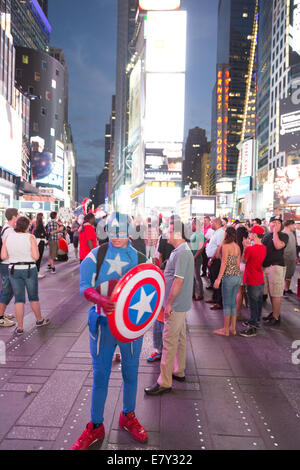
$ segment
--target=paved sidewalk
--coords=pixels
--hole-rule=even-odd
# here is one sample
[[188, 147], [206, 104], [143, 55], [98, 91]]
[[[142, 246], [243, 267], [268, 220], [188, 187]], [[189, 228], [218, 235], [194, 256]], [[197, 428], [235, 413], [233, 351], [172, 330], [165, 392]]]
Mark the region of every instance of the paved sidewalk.
[[[118, 419], [122, 405], [122, 380], [120, 363], [113, 364], [105, 413], [106, 436], [102, 444], [97, 444], [92, 448], [108, 450], [129, 449], [177, 450], [210, 449], [300, 449], [300, 365], [292, 364], [292, 342], [298, 339], [300, 348], [300, 311], [299, 300], [295, 295], [283, 300], [281, 328], [263, 327], [255, 338], [231, 337], [227, 338], [215, 336], [213, 330], [223, 325], [223, 312], [209, 311], [209, 305], [202, 302], [195, 302], [187, 317], [188, 333], [186, 383], [173, 383], [173, 392], [161, 397], [144, 396], [144, 387], [156, 382], [159, 372], [159, 363], [150, 364], [145, 360], [152, 351], [152, 336], [150, 330], [145, 336], [141, 359], [136, 414], [150, 436], [147, 445], [135, 443], [127, 432], [118, 429]], [[36, 329], [34, 316], [27, 305], [24, 327], [26, 333], [21, 337], [14, 337], [12, 328], [0, 328], [0, 339], [6, 343], [6, 364], [0, 366], [0, 449], [69, 449], [81, 433], [89, 419], [92, 378], [91, 358], [89, 353], [87, 319], [88, 304], [79, 294], [79, 262], [71, 258], [68, 263], [57, 263], [57, 275], [48, 274], [40, 282], [40, 295], [43, 314], [51, 319], [50, 327]], [[13, 313], [13, 305], [9, 305], [8, 313]], [[268, 303], [264, 312], [271, 312]], [[33, 390], [27, 394], [28, 385]]]

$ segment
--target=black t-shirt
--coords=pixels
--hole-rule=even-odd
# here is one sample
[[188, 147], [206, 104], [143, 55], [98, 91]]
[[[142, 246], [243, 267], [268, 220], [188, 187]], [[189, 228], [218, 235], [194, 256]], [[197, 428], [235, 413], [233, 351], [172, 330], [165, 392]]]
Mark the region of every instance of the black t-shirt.
[[[273, 242], [273, 233], [267, 233], [263, 238], [262, 242], [266, 246], [267, 250], [267, 255], [263, 263], [263, 267], [268, 267], [274, 265], [285, 266], [284, 259], [284, 255], [283, 257], [285, 247], [279, 250], [276, 249]], [[282, 232], [278, 232], [278, 236], [280, 241], [284, 242], [286, 247], [289, 240], [288, 234]]]

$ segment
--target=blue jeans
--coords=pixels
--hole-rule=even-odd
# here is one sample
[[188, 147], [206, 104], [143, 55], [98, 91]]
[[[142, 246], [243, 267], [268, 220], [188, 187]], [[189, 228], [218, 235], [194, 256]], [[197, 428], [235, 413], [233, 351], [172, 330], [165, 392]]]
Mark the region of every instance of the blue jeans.
[[254, 326], [256, 326], [259, 324], [261, 316], [263, 301], [264, 284], [260, 284], [262, 285], [246, 285], [251, 317], [248, 323]]
[[11, 274], [11, 270], [9, 270], [9, 278], [13, 291], [15, 298], [15, 303], [25, 303], [25, 289], [27, 291], [29, 302], [34, 302], [39, 301], [38, 290], [38, 274], [36, 266], [30, 270], [30, 277], [29, 274], [28, 269], [15, 269], [13, 275]]
[[107, 318], [98, 315], [95, 310], [94, 306], [89, 311], [90, 352], [92, 356], [93, 374], [92, 400], [91, 407], [91, 419], [93, 423], [100, 424], [104, 421], [104, 409], [108, 390], [108, 386], [114, 352], [117, 345], [119, 346], [122, 358], [123, 396], [123, 413], [125, 414], [135, 410], [138, 376], [139, 359], [143, 341], [143, 336], [132, 342], [123, 343], [114, 338], [109, 328]]
[[238, 276], [224, 276], [222, 279], [222, 290], [223, 306], [224, 316], [236, 316], [237, 312], [236, 299], [238, 291], [242, 281], [242, 275]]
[[14, 295], [12, 287], [9, 278], [8, 264], [6, 264], [0, 263], [0, 274], [2, 281], [2, 286], [0, 296], [0, 303], [7, 305], [9, 304]]
[[164, 323], [157, 320], [156, 320], [153, 325], [152, 333], [153, 341], [153, 347], [159, 351], [162, 352], [163, 346], [163, 339]]

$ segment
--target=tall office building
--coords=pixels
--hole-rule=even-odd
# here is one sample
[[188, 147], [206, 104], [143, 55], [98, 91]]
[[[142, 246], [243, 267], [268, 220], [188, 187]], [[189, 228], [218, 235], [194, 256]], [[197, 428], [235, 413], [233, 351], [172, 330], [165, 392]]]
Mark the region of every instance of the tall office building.
[[270, 95], [271, 50], [272, 46], [272, 22], [273, 10], [271, 0], [261, 0], [259, 9], [258, 56], [258, 66], [257, 83], [258, 87], [257, 96], [257, 168], [257, 182], [259, 187], [267, 180], [268, 172], [269, 137], [269, 127]]
[[115, 134], [114, 165], [113, 184], [115, 191], [126, 182], [126, 172], [125, 157], [128, 135], [128, 108], [129, 90], [128, 77], [126, 73], [126, 69], [131, 56], [133, 52], [130, 45], [135, 33], [135, 21], [138, 5], [138, 0], [118, 0], [118, 14], [117, 37], [117, 53], [116, 76], [116, 113]]
[[185, 159], [183, 163], [183, 186], [188, 185], [200, 185], [202, 176], [202, 163], [203, 155], [208, 153], [208, 144], [206, 136], [206, 131], [197, 127], [190, 130], [186, 141], [185, 150]]
[[[217, 54], [216, 83], [212, 97], [212, 138], [211, 167], [214, 172], [214, 179], [216, 183], [225, 179], [231, 179], [234, 184], [236, 177], [239, 152], [237, 146], [241, 140], [245, 111], [245, 103], [247, 91], [248, 76], [255, 14], [256, 0], [219, 0], [218, 13], [218, 31]], [[255, 117], [252, 122], [247, 123], [255, 129]], [[228, 202], [228, 207], [232, 204]]]

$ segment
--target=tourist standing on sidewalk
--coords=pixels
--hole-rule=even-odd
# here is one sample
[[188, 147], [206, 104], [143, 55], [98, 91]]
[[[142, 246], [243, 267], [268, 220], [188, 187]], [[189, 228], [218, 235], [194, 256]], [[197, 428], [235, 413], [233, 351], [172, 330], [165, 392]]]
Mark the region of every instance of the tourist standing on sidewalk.
[[282, 230], [283, 226], [282, 221], [279, 217], [271, 217], [269, 226], [271, 232], [265, 235], [262, 241], [267, 249], [267, 255], [263, 263], [265, 287], [264, 293], [269, 294], [273, 310], [268, 316], [263, 317], [266, 326], [276, 326], [280, 325], [280, 310], [282, 297], [284, 289], [285, 274], [286, 270], [284, 259], [284, 250], [288, 243], [289, 237], [287, 233], [283, 233]]
[[48, 223], [46, 228], [48, 236], [49, 256], [48, 270], [53, 274], [57, 273], [56, 272], [54, 262], [57, 257], [58, 241], [58, 234], [61, 230], [61, 229], [56, 220], [57, 218], [57, 212], [51, 212], [50, 215], [50, 220]]
[[[245, 264], [242, 259], [244, 248], [244, 244], [243, 246], [244, 240], [248, 240], [249, 233], [245, 226], [238, 220], [234, 221], [234, 226], [236, 230], [237, 242], [240, 248], [241, 252], [241, 260], [240, 269], [243, 278], [245, 269]], [[244, 299], [246, 308], [248, 308], [248, 299], [245, 286], [243, 282], [242, 282], [237, 295], [237, 321], [245, 321], [246, 319], [241, 314], [243, 303]]]
[[76, 218], [75, 222], [74, 220], [71, 227], [71, 231], [73, 234], [73, 243], [75, 255], [76, 260], [78, 258], [78, 254], [79, 238], [79, 231], [80, 225], [77, 218]]
[[284, 228], [283, 233], [286, 233], [288, 235], [289, 239], [288, 243], [284, 251], [284, 260], [286, 268], [285, 281], [285, 288], [284, 295], [293, 294], [292, 290], [290, 288], [291, 281], [294, 275], [296, 268], [296, 264], [298, 259], [297, 256], [297, 243], [295, 233], [295, 221], [291, 219], [284, 222]]
[[262, 239], [265, 233], [264, 228], [257, 224], [252, 227], [249, 236], [249, 240], [245, 239], [243, 243], [244, 247], [243, 260], [245, 263], [245, 269], [243, 281], [246, 286], [250, 310], [250, 319], [242, 324], [247, 328], [239, 333], [241, 336], [248, 337], [256, 336], [257, 332], [257, 328], [259, 328], [263, 302], [264, 282], [264, 278], [262, 266], [267, 253], [265, 245], [262, 244]]
[[171, 254], [166, 266], [164, 273], [166, 284], [166, 290], [164, 302], [164, 310], [165, 320], [163, 338], [163, 348], [160, 366], [160, 376], [155, 384], [145, 388], [145, 393], [149, 395], [158, 395], [172, 391], [172, 379], [182, 382], [185, 381], [186, 353], [186, 312], [191, 309], [194, 277], [194, 261], [193, 256], [187, 242], [184, 231], [184, 225], [177, 216], [171, 216], [168, 238], [169, 243], [173, 245], [175, 249]]
[[[213, 286], [219, 274], [221, 264], [221, 260], [216, 256], [218, 247], [220, 246], [224, 239], [225, 235], [220, 218], [215, 218], [212, 222], [212, 228], [214, 232], [206, 248], [206, 253], [209, 259], [209, 263], [208, 264], [210, 273], [210, 277], [212, 286]], [[217, 288], [213, 288], [213, 296], [212, 300], [206, 302], [212, 304], [211, 310], [222, 310], [222, 292], [220, 286]]]
[[152, 221], [150, 217], [148, 218], [147, 219], [147, 223], [145, 235], [146, 257], [151, 259], [152, 263], [156, 264], [155, 263], [155, 255], [157, 242], [159, 237], [158, 230], [152, 225]]
[[36, 318], [36, 327], [48, 325], [51, 321], [42, 318], [38, 293], [38, 275], [36, 263], [40, 256], [36, 239], [33, 235], [29, 233], [29, 228], [30, 220], [26, 217], [18, 217], [14, 232], [11, 232], [6, 238], [3, 244], [1, 252], [1, 258], [8, 260], [9, 266], [9, 276], [15, 299], [15, 313], [17, 321], [17, 327], [15, 331], [17, 335], [23, 335], [23, 325], [25, 301], [25, 290], [27, 290], [28, 298], [33, 312]]
[[240, 268], [240, 260], [241, 256], [240, 249], [237, 243], [236, 236], [236, 230], [232, 227], [228, 227], [225, 232], [225, 237], [221, 247], [221, 265], [218, 276], [214, 284], [214, 288], [218, 289], [222, 281], [222, 293], [224, 316], [224, 328], [214, 331], [214, 333], [219, 335], [228, 336], [230, 332], [234, 335], [236, 335], [236, 317], [237, 313], [236, 298], [242, 279]]
[[[115, 304], [110, 299], [110, 292], [115, 284], [130, 270], [136, 266], [147, 261], [146, 257], [135, 250], [132, 246], [129, 237], [133, 231], [132, 219], [126, 215], [117, 212], [110, 215], [107, 221], [107, 233], [109, 237], [109, 243], [93, 250], [83, 261], [80, 268], [80, 293], [94, 305], [90, 308], [88, 322], [90, 334], [90, 349], [92, 357], [93, 371], [93, 380], [91, 414], [91, 420], [79, 438], [72, 447], [72, 450], [87, 450], [92, 443], [98, 440], [102, 440], [105, 435], [104, 422], [104, 410], [107, 394], [113, 356], [116, 346], [120, 348], [122, 359], [123, 393], [123, 410], [120, 414], [119, 421], [119, 426], [129, 432], [133, 438], [140, 442], [146, 442], [148, 438], [146, 431], [140, 424], [135, 415], [139, 360], [143, 341], [143, 336], [133, 341], [125, 343], [118, 341], [112, 334], [108, 325], [107, 316], [111, 314], [115, 308]], [[103, 261], [97, 278], [97, 263], [99, 249], [103, 251]]]
[[94, 213], [88, 213], [84, 218], [84, 222], [81, 228], [79, 238], [79, 252], [80, 264], [90, 252], [92, 250], [98, 246], [97, 236], [95, 228], [96, 224], [96, 219]]
[[44, 278], [45, 276], [46, 275], [40, 273], [40, 268], [43, 255], [46, 241], [47, 235], [46, 229], [43, 222], [44, 217], [43, 213], [38, 213], [36, 219], [36, 223], [34, 231], [33, 230], [33, 235], [36, 237], [39, 251], [39, 258], [36, 263], [37, 267], [38, 274], [38, 278]]
[[202, 267], [202, 273], [201, 277], [205, 277], [207, 276], [208, 258], [206, 252], [206, 247], [212, 236], [214, 232], [211, 225], [211, 220], [209, 216], [205, 216], [204, 219], [203, 233], [205, 238], [204, 249], [202, 253], [203, 262]]
[[[3, 260], [1, 256], [0, 265], [1, 284], [0, 303], [0, 327], [11, 327], [15, 325], [15, 322], [10, 320], [11, 316], [5, 315], [5, 311], [8, 305], [13, 297], [13, 290], [9, 279], [8, 260]], [[6, 224], [3, 227], [0, 236], [2, 245], [6, 238], [10, 233], [14, 233], [14, 227], [18, 217], [18, 210], [14, 208], [7, 208], [5, 212], [5, 216], [7, 220]]]
[[203, 253], [205, 237], [201, 230], [201, 226], [199, 220], [195, 218], [192, 222], [192, 233], [190, 241], [190, 245], [192, 253], [194, 257], [194, 293], [193, 298], [197, 301], [203, 300], [204, 296], [202, 279], [201, 278], [202, 254]]

